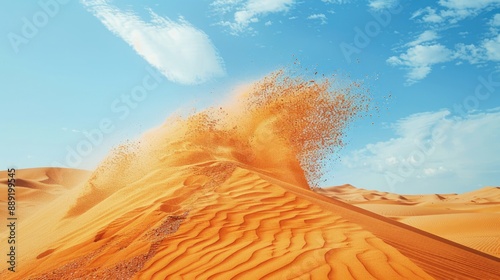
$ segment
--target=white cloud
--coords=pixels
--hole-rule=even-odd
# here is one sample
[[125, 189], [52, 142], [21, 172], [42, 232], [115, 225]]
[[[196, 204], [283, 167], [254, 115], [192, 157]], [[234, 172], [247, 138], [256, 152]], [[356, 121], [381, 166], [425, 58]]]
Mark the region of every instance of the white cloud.
[[431, 30], [427, 30], [422, 33], [413, 41], [407, 44], [409, 46], [414, 46], [419, 45], [426, 42], [433, 41], [439, 38], [436, 32]]
[[456, 50], [453, 56], [454, 58], [467, 61], [471, 64], [477, 64], [482, 63], [486, 59], [485, 54], [485, 52], [483, 48], [475, 46], [474, 44], [470, 44], [466, 45], [467, 44], [460, 43], [455, 46]]
[[109, 4], [104, 0], [81, 1], [92, 14], [98, 18], [109, 30], [129, 44], [136, 52], [171, 81], [186, 84], [192, 84], [204, 82], [214, 77], [224, 74], [223, 62], [209, 38], [204, 32], [196, 28], [182, 18], [177, 21], [162, 17], [151, 11], [151, 22], [145, 22], [135, 14], [131, 12], [125, 12]]
[[487, 38], [480, 42], [477, 46], [474, 44], [467, 44], [469, 45], [462, 44], [458, 44], [455, 46], [456, 50], [453, 56], [455, 59], [459, 59], [467, 61], [472, 64], [476, 64], [485, 63], [489, 61], [500, 61], [500, 34], [491, 38]]
[[499, 27], [500, 25], [500, 14], [495, 14], [491, 21], [490, 20], [490, 25], [492, 26]]
[[229, 13], [232, 9], [242, 2], [242, 0], [216, 0], [210, 4], [216, 12], [223, 14]]
[[396, 6], [397, 5], [399, 1], [397, 0], [370, 0], [368, 4], [369, 7], [374, 10], [380, 10], [389, 9]]
[[406, 52], [399, 55], [390, 57], [387, 61], [390, 65], [397, 66], [403, 66], [408, 69], [407, 80], [408, 84], [412, 84], [425, 78], [431, 71], [431, 67], [436, 64], [446, 62], [452, 60], [452, 51], [440, 44], [434, 44], [430, 45], [417, 45], [409, 48]]
[[489, 39], [484, 40], [482, 44], [486, 52], [486, 55], [489, 60], [498, 61], [500, 61], [500, 35], [497, 35], [496, 37]]
[[387, 59], [387, 63], [393, 66], [402, 66], [408, 70], [406, 83], [410, 85], [423, 79], [431, 73], [433, 65], [447, 62], [456, 61], [455, 64], [459, 65], [466, 61], [472, 64], [484, 64], [488, 62], [495, 62], [500, 61], [500, 34], [484, 39], [476, 44], [470, 44], [458, 43], [451, 47], [447, 47], [437, 42], [439, 36], [435, 31], [427, 30], [422, 33], [412, 41], [403, 46], [408, 48], [403, 52], [396, 56], [392, 56]]
[[308, 19], [315, 20], [320, 20], [321, 24], [326, 24], [327, 22], [327, 17], [323, 14], [313, 14], [309, 16]]
[[489, 20], [488, 25], [490, 26], [488, 36], [479, 42], [475, 44], [465, 44], [461, 43], [456, 45], [456, 49], [455, 58], [465, 60], [473, 64], [485, 63], [489, 61], [497, 62], [500, 61], [500, 14], [496, 14]]
[[352, 2], [352, 0], [322, 0], [322, 2], [328, 3], [341, 5], [342, 4], [347, 4]]
[[349, 183], [364, 188], [375, 188], [404, 193], [434, 193], [455, 191], [460, 188], [472, 189], [489, 185], [497, 185], [500, 178], [500, 144], [500, 111], [496, 111], [467, 114], [461, 117], [452, 115], [448, 109], [436, 112], [429, 112], [412, 115], [397, 122], [391, 127], [396, 134], [395, 138], [367, 145], [363, 148], [350, 153], [342, 159], [342, 163], [335, 170], [335, 184]]
[[220, 0], [214, 1], [211, 5], [215, 8], [216, 11], [224, 11], [220, 14], [233, 13], [233, 20], [229, 21], [222, 21], [218, 24], [229, 27], [234, 35], [253, 30], [250, 25], [259, 21], [262, 16], [272, 13], [286, 12], [295, 4], [296, 0], [253, 0], [242, 1]]
[[436, 13], [436, 9], [434, 9], [430, 7], [425, 7], [427, 8], [420, 9], [415, 12], [412, 16], [411, 19], [416, 19], [414, 18], [422, 17], [422, 21], [429, 23], [439, 23], [443, 21], [444, 20], [442, 16], [441, 16]]
[[500, 4], [500, 0], [473, 0], [475, 1], [467, 0], [440, 0], [439, 3], [440, 5], [450, 9], [462, 10], [471, 9], [482, 9], [495, 4]]
[[435, 8], [427, 7], [419, 10], [413, 14], [412, 19], [421, 18], [422, 22], [434, 24], [439, 23], [447, 24], [451, 23], [454, 24], [467, 18], [474, 17], [486, 10], [500, 7], [500, 0], [441, 0], [438, 2], [440, 6]]

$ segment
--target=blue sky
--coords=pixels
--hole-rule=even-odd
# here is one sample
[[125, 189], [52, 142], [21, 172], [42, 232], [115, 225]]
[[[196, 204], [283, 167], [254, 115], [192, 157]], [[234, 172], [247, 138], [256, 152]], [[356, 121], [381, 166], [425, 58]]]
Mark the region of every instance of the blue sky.
[[240, 85], [256, 80], [274, 70], [292, 65], [296, 58], [302, 66], [329, 75], [337, 72], [368, 87], [381, 111], [372, 118], [365, 118], [354, 123], [347, 132], [346, 141], [348, 145], [329, 161], [322, 185], [352, 184], [359, 187], [404, 193], [461, 192], [500, 183], [500, 67], [500, 0], [465, 1], [461, 0], [417, 1], [375, 0], [356, 1], [352, 0], [256, 0], [156, 1], [60, 0], [10, 1], [1, 8], [0, 73], [1, 81], [0, 168], [18, 167], [61, 166], [92, 169], [117, 144], [136, 138], [145, 131], [162, 123], [171, 114], [218, 104]]

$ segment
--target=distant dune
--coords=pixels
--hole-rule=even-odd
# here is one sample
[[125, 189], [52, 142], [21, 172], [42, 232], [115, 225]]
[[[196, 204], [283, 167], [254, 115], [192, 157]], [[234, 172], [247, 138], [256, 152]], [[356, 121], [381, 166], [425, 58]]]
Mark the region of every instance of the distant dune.
[[[308, 182], [315, 179], [321, 171], [321, 160], [341, 144], [342, 130], [361, 108], [363, 96], [349, 95], [351, 90], [359, 89], [359, 84], [332, 92], [329, 82], [317, 83], [313, 81], [287, 77], [280, 71], [267, 77], [224, 108], [214, 108], [183, 118], [171, 118], [162, 126], [147, 133], [138, 140], [118, 147], [111, 152], [92, 173], [57, 169], [19, 170], [16, 176], [19, 183], [16, 272], [7, 271], [6, 262], [0, 258], [0, 279], [312, 279], [498, 279], [500, 274], [499, 259], [341, 201], [316, 193], [309, 188]], [[7, 244], [7, 234], [0, 234], [0, 244]], [[0, 178], [5, 185], [6, 172]]]
[[487, 187], [474, 191], [461, 194], [404, 195], [356, 188], [350, 185], [344, 185], [337, 187], [318, 189], [317, 193], [333, 198], [338, 199], [420, 229], [494, 256], [500, 257], [500, 187]]
[[[16, 196], [19, 210], [17, 214], [24, 218], [29, 216], [36, 212], [38, 208], [47, 204], [69, 190], [76, 187], [88, 178], [91, 172], [82, 170], [59, 168], [34, 168], [32, 169], [22, 169], [16, 171]], [[7, 202], [7, 194], [6, 192], [8, 183], [6, 171], [0, 171], [0, 187], [1, 191], [0, 200], [0, 217], [5, 217], [7, 209], [6, 200]], [[6, 229], [2, 226], [0, 232]]]

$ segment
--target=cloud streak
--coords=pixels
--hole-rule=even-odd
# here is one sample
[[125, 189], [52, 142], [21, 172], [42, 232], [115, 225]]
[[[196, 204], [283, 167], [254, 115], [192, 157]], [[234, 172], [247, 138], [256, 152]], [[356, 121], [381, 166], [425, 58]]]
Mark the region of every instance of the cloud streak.
[[307, 19], [314, 20], [319, 20], [322, 25], [327, 23], [327, 17], [325, 15], [321, 13], [322, 14], [313, 14], [307, 17]]
[[370, 0], [368, 4], [369, 7], [374, 10], [378, 11], [386, 9], [389, 9], [396, 6], [398, 4], [399, 0]]
[[151, 65], [160, 71], [170, 81], [183, 84], [197, 84], [205, 82], [214, 77], [225, 75], [223, 61], [208, 36], [202, 31], [198, 29], [182, 18], [176, 21], [158, 15], [150, 10], [151, 19], [148, 23], [132, 12], [125, 12], [111, 5], [106, 0], [81, 0], [84, 6], [105, 25], [107, 29], [130, 45], [135, 51]]
[[216, 11], [223, 15], [234, 12], [232, 21], [223, 21], [219, 22], [220, 25], [230, 27], [232, 35], [238, 35], [238, 34], [253, 30], [250, 24], [258, 22], [262, 16], [272, 13], [286, 12], [295, 4], [296, 0], [249, 0], [243, 2], [240, 0], [215, 0], [211, 5], [214, 9]]

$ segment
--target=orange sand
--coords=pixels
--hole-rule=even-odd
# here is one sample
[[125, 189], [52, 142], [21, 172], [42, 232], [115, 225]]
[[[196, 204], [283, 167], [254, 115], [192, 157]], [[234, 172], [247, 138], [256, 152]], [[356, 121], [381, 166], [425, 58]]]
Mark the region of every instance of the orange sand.
[[[500, 273], [497, 259], [345, 203], [325, 197], [310, 190], [306, 178], [313, 181], [320, 170], [320, 160], [340, 144], [342, 130], [361, 108], [363, 97], [349, 92], [358, 85], [332, 92], [328, 82], [320, 83], [288, 78], [277, 72], [245, 93], [227, 109], [214, 109], [196, 114], [186, 119], [174, 118], [167, 121], [163, 126], [148, 133], [134, 144], [118, 147], [79, 187], [69, 188], [50, 201], [36, 200], [37, 211], [21, 218], [18, 231], [18, 265], [16, 274], [6, 271], [0, 273], [0, 279], [431, 279], [496, 279]], [[0, 244], [6, 244], [3, 235]]]
[[348, 185], [323, 189], [317, 189], [318, 193], [334, 198], [342, 200], [346, 202], [431, 233], [496, 257], [500, 257], [500, 187], [486, 187], [479, 190], [461, 194], [410, 195], [404, 195], [361, 189]]

